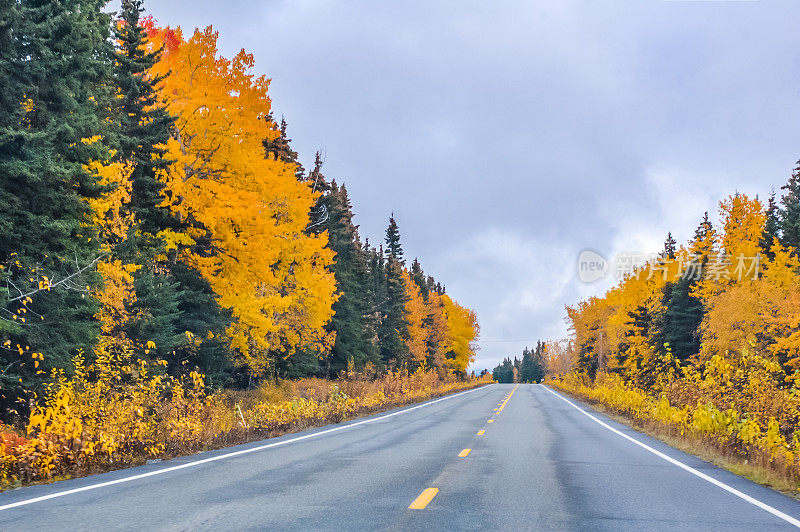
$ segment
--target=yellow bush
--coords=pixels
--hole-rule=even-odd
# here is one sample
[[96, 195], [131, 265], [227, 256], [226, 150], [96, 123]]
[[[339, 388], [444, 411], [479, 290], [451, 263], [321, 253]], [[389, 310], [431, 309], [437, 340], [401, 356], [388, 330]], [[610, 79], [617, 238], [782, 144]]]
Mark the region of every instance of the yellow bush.
[[[776, 364], [760, 357], [747, 354], [734, 362], [719, 356], [711, 357], [707, 363], [698, 369], [685, 369], [683, 377], [665, 385], [665, 392], [654, 398], [616, 375], [598, 374], [593, 384], [585, 376], [573, 373], [550, 379], [549, 383], [555, 387], [593, 402], [597, 402], [637, 419], [654, 421], [673, 428], [683, 434], [687, 431], [725, 445], [732, 445], [740, 454], [761, 453], [771, 461], [777, 461], [796, 472], [800, 469], [797, 460], [800, 455], [800, 440], [797, 435], [798, 398], [794, 391], [781, 388], [776, 384], [774, 375], [779, 369]], [[694, 402], [694, 406], [672, 403], [675, 399]], [[786, 433], [792, 435], [791, 444], [787, 443]]]
[[33, 409], [26, 427], [27, 438], [4, 436], [0, 448], [0, 487], [14, 484], [107, 470], [142, 463], [149, 458], [174, 456], [264, 435], [324, 423], [336, 422], [390, 405], [403, 404], [488, 383], [490, 379], [462, 381], [422, 368], [412, 373], [397, 371], [377, 379], [355, 376], [343, 381], [316, 379], [263, 384], [251, 392], [208, 393], [202, 373], [192, 372], [181, 378], [164, 375], [158, 364], [154, 370], [146, 361], [134, 361], [100, 351], [96, 361], [88, 366], [80, 355], [74, 359], [75, 375], [67, 378], [63, 371], [55, 372], [41, 404]]

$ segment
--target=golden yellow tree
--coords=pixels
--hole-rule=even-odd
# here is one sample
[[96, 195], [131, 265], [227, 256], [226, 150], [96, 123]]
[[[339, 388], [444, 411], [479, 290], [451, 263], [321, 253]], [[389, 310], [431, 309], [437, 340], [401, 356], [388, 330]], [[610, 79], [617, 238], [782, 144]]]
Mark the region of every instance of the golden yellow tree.
[[326, 248], [327, 234], [308, 234], [309, 213], [318, 195], [295, 177], [295, 165], [266, 157], [263, 142], [278, 131], [269, 120], [270, 100], [267, 91], [270, 80], [252, 75], [253, 56], [242, 51], [231, 60], [218, 55], [217, 34], [209, 27], [184, 40], [180, 28], [153, 32], [150, 45], [166, 47], [160, 62], [155, 65], [153, 75], [167, 75], [159, 90], [171, 114], [177, 118], [175, 133], [165, 147], [165, 157], [174, 163], [160, 175], [165, 185], [165, 204], [192, 228], [182, 234], [161, 234], [180, 258], [199, 270], [211, 285], [221, 306], [230, 310], [235, 321], [227, 332], [240, 362], [256, 375], [266, 371], [271, 355], [287, 357], [300, 348], [322, 352], [330, 346], [333, 339], [323, 328], [330, 319], [336, 295], [335, 279], [329, 270], [334, 253]]
[[427, 332], [424, 326], [424, 323], [427, 312], [426, 306], [418, 286], [411, 278], [408, 272], [403, 270], [403, 279], [405, 283], [407, 299], [405, 305], [406, 317], [408, 324], [408, 338], [405, 342], [409, 350], [411, 360], [416, 363], [420, 363], [426, 361], [426, 346]]
[[704, 357], [731, 352], [736, 352], [752, 347], [765, 347], [763, 340], [764, 321], [760, 308], [764, 302], [759, 294], [765, 285], [757, 280], [764, 261], [759, 255], [760, 241], [766, 217], [763, 206], [758, 199], [752, 199], [743, 194], [735, 194], [720, 202], [720, 214], [723, 230], [720, 243], [720, 254], [714, 259], [710, 259], [709, 266], [695, 292], [705, 300], [707, 312], [702, 324], [703, 352]]
[[631, 370], [648, 366], [648, 361], [655, 354], [649, 343], [649, 323], [640, 323], [644, 319], [650, 320], [662, 310], [660, 303], [663, 288], [668, 280], [675, 278], [677, 267], [675, 260], [665, 258], [655, 262], [646, 264], [636, 270], [633, 274], [622, 279], [618, 285], [610, 290], [597, 306], [607, 307], [608, 318], [601, 320], [603, 337], [597, 341], [598, 356], [603, 358], [598, 369], [613, 370], [625, 367]]
[[694, 243], [692, 251], [706, 259], [703, 269], [702, 280], [696, 285], [693, 295], [706, 300], [720, 293], [733, 283], [757, 278], [757, 271], [753, 269], [755, 259], [758, 255], [760, 238], [762, 234], [766, 217], [762, 203], [757, 198], [753, 199], [744, 194], [737, 193], [720, 202], [719, 211], [723, 231], [716, 246], [716, 235], [712, 231], [705, 239]]
[[763, 204], [756, 198], [751, 199], [747, 195], [737, 193], [720, 202], [720, 214], [723, 225], [723, 231], [721, 245], [722, 251], [735, 258], [741, 254], [747, 257], [753, 257], [758, 253], [760, 240], [763, 232], [766, 216]]
[[475, 312], [460, 305], [452, 300], [448, 295], [444, 294], [441, 298], [448, 327], [448, 338], [444, 349], [447, 354], [448, 363], [452, 370], [459, 372], [466, 372], [468, 366], [474, 361], [477, 349], [476, 341], [479, 335], [479, 326]]
[[[110, 351], [120, 354], [128, 351], [134, 346], [124, 332], [124, 327], [131, 317], [129, 308], [137, 300], [133, 287], [133, 273], [139, 269], [141, 265], [125, 263], [113, 255], [114, 247], [127, 239], [129, 230], [134, 222], [134, 218], [125, 207], [131, 200], [131, 167], [125, 163], [111, 161], [114, 155], [112, 150], [105, 161], [93, 161], [86, 166], [86, 170], [96, 175], [98, 184], [108, 191], [97, 198], [88, 200], [91, 210], [90, 224], [98, 228], [98, 237], [102, 239], [101, 250], [105, 253], [105, 257], [97, 263], [97, 269], [103, 280], [102, 286], [94, 295], [100, 304], [100, 308], [96, 315], [101, 327], [101, 335], [95, 348], [96, 354], [100, 356]], [[99, 141], [99, 136], [82, 140], [88, 144]]]
[[428, 295], [428, 300], [426, 304], [426, 331], [427, 359], [428, 363], [435, 367], [447, 367], [445, 347], [450, 344], [447, 319], [444, 309], [444, 304], [440, 295], [434, 291], [430, 291]]
[[788, 250], [776, 242], [772, 249], [773, 259], [765, 263], [763, 275], [759, 284], [760, 301], [757, 308], [763, 323], [763, 336], [767, 338], [768, 350], [781, 363], [795, 371], [791, 379], [797, 383], [800, 367], [800, 280], [797, 275], [800, 270], [800, 260]]

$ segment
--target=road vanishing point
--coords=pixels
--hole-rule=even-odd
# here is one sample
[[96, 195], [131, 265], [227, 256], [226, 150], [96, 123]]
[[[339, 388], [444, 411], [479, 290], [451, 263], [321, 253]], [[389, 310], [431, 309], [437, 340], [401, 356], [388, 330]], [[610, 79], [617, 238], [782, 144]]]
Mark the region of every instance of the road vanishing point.
[[779, 530], [800, 527], [800, 501], [744, 479], [633, 430], [545, 386], [530, 384], [496, 384], [352, 421], [247, 444], [100, 475], [0, 492], [0, 530], [216, 529], [413, 530], [488, 529], [497, 530]]

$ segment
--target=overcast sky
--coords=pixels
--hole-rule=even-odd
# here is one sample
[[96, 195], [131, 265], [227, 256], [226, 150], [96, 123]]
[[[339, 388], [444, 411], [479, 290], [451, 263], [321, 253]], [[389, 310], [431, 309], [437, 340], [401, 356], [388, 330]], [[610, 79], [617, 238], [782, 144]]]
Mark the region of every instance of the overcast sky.
[[483, 338], [474, 369], [488, 368], [539, 339], [567, 336], [564, 306], [605, 290], [609, 283], [582, 284], [575, 275], [578, 253], [589, 247], [610, 258], [621, 251], [658, 252], [668, 231], [684, 243], [708, 209], [716, 220], [717, 200], [736, 190], [763, 196], [784, 184], [800, 154], [800, 3], [793, 1], [694, 1], [620, 0], [484, 2], [264, 1], [148, 0], [144, 5], [162, 25], [181, 25], [185, 31], [210, 25], [219, 31], [222, 54], [229, 56], [244, 48], [255, 55], [257, 72], [270, 76], [274, 113], [286, 116], [293, 145], [308, 168], [317, 149], [325, 154], [325, 175], [348, 185], [362, 236], [377, 244], [392, 210], [400, 227], [407, 258], [419, 257], [424, 269], [446, 285], [449, 295], [478, 312]]

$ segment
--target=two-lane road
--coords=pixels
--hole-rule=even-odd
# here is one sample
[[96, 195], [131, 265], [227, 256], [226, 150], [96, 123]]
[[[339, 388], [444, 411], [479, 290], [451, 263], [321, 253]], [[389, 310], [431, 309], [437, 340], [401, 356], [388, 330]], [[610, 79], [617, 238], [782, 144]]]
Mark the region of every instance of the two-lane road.
[[792, 528], [800, 517], [800, 502], [710, 465], [619, 424], [542, 386], [497, 384], [359, 420], [264, 441], [112, 473], [0, 493], [0, 530], [101, 529], [385, 529], [619, 529], [743, 530]]

